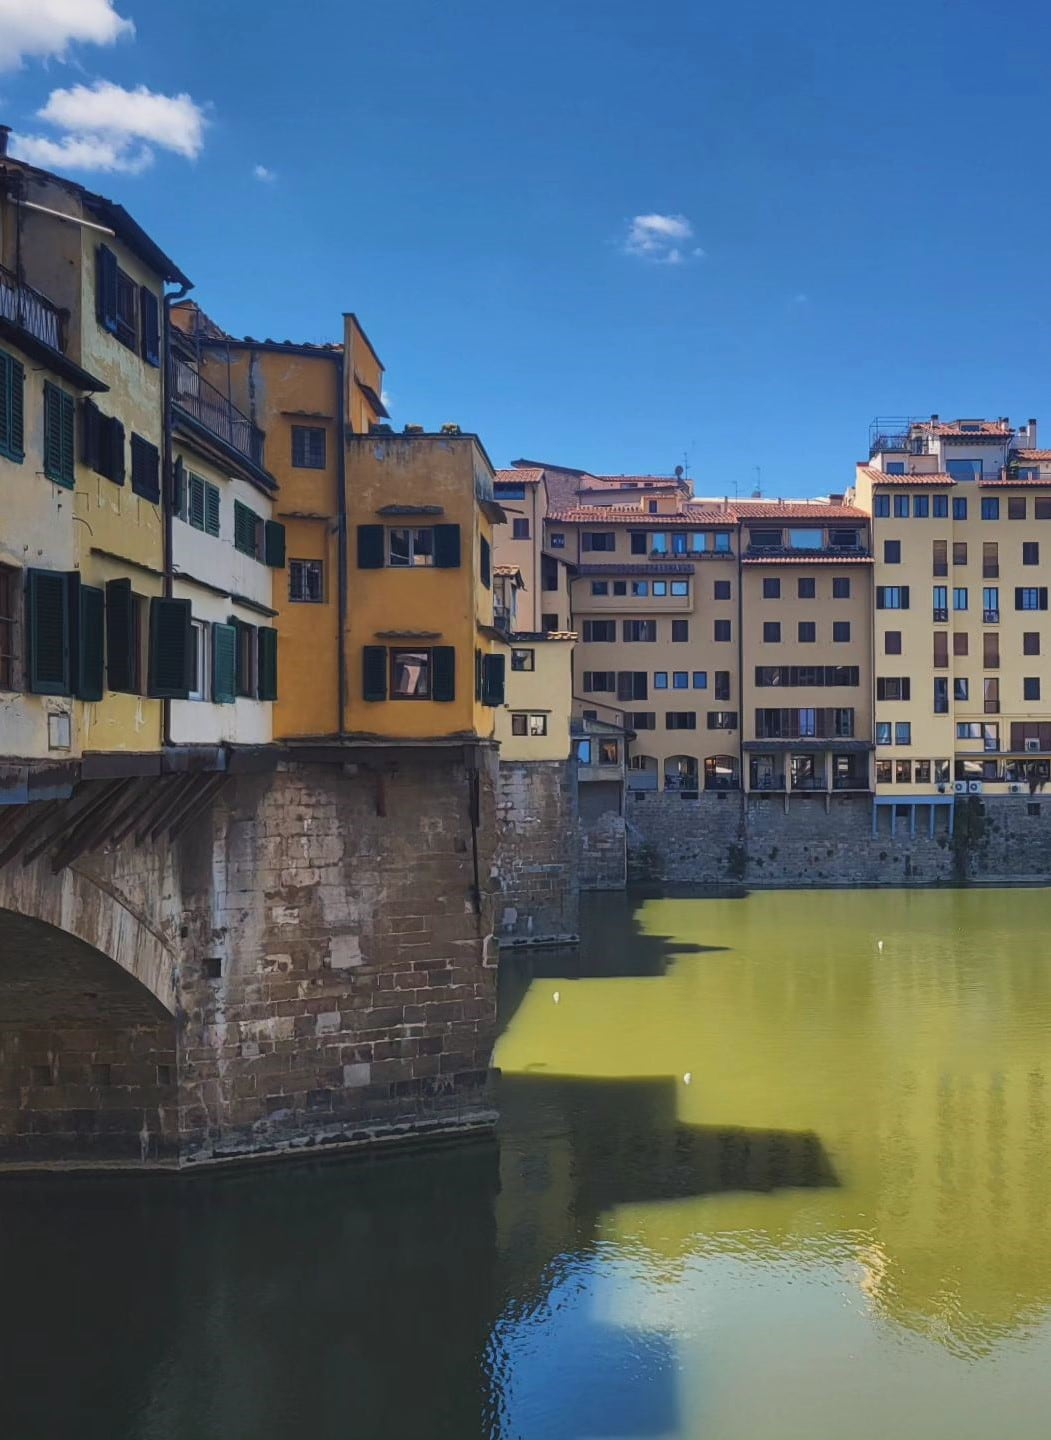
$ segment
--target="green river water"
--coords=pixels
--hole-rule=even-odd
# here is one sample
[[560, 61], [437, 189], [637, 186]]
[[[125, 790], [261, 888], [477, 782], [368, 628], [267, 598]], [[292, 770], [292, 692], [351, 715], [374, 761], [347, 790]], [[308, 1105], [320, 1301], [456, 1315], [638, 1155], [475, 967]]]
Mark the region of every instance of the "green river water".
[[580, 955], [537, 954], [503, 960], [502, 1121], [497, 1140], [378, 1157], [174, 1179], [11, 1182], [0, 1187], [0, 1272], [6, 1316], [0, 1392], [4, 1440], [249, 1440], [475, 1440], [1041, 1440], [1051, 1431], [1051, 962], [1049, 890], [756, 892], [740, 898], [592, 898]]

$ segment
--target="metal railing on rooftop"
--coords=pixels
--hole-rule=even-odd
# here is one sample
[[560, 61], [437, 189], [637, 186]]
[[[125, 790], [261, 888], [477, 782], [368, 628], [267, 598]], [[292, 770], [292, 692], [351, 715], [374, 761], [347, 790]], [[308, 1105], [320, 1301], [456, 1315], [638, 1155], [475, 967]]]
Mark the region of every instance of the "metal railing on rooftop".
[[173, 402], [217, 437], [224, 441], [254, 463], [261, 466], [263, 462], [264, 433], [225, 396], [186, 362], [173, 357], [171, 381]]
[[14, 273], [0, 265], [0, 316], [25, 330], [37, 339], [61, 352], [64, 348], [62, 313], [50, 300], [30, 286], [18, 280]]

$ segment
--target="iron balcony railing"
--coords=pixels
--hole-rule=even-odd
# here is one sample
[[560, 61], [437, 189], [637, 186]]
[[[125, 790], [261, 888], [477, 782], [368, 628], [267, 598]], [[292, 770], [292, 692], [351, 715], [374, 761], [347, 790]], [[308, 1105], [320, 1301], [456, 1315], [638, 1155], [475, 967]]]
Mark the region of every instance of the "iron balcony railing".
[[782, 791], [786, 790], [785, 775], [780, 773], [773, 773], [759, 774], [753, 770], [750, 779], [750, 791]]
[[257, 465], [263, 465], [264, 433], [225, 396], [188, 364], [173, 357], [171, 379], [172, 401], [208, 430]]
[[859, 774], [847, 774], [833, 776], [833, 790], [841, 790], [869, 789], [869, 783], [867, 777]]
[[64, 340], [62, 312], [42, 294], [18, 279], [14, 273], [0, 265], [0, 317], [18, 326], [39, 340], [60, 352], [64, 350]]

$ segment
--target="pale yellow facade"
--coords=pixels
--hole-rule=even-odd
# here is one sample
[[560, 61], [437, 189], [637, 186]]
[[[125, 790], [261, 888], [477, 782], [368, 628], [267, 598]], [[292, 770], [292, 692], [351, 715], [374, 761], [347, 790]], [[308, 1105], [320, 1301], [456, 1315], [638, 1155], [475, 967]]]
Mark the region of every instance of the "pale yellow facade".
[[520, 761], [561, 761], [569, 758], [571, 746], [570, 730], [573, 646], [575, 638], [572, 632], [556, 636], [535, 632], [511, 636], [506, 647], [506, 703], [495, 711], [495, 738], [499, 741], [501, 759]]

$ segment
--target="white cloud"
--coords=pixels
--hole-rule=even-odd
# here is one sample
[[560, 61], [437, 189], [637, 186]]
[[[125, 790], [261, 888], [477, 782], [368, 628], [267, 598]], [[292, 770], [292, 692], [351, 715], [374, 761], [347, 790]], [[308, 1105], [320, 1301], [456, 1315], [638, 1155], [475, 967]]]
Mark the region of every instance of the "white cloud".
[[382, 389], [380, 398], [383, 405], [388, 411], [393, 409], [394, 402], [391, 394], [387, 389]]
[[39, 135], [13, 137], [13, 153], [34, 164], [46, 167], [139, 173], [153, 163], [154, 145], [194, 160], [202, 149], [206, 119], [204, 111], [187, 93], [171, 96], [155, 93], [140, 85], [132, 91], [107, 81], [98, 81], [92, 86], [80, 85], [53, 91], [37, 117], [67, 132], [55, 140]]
[[701, 258], [704, 253], [702, 249], [688, 245], [694, 234], [692, 223], [683, 215], [665, 215], [653, 213], [635, 216], [629, 223], [623, 249], [626, 254], [655, 263], [677, 265], [691, 258]]
[[98, 171], [105, 172], [140, 173], [152, 163], [153, 153], [148, 147], [117, 144], [101, 137], [67, 135], [56, 141], [47, 137], [12, 135], [12, 153], [18, 158], [45, 169]]
[[134, 34], [133, 22], [118, 15], [113, 8], [114, 0], [0, 0], [0, 70], [17, 68], [25, 58], [63, 57], [72, 43], [113, 44], [120, 38]]
[[274, 183], [277, 178], [276, 172], [261, 164], [256, 164], [253, 168], [252, 173], [255, 178], [264, 183]]

